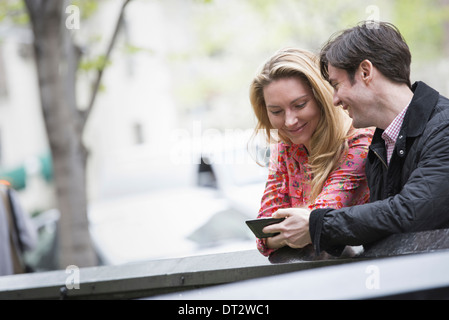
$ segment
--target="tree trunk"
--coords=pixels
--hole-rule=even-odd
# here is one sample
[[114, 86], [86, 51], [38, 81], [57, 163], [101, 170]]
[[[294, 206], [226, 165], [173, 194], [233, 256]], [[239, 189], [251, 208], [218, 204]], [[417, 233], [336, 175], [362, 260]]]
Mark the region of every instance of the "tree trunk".
[[81, 113], [77, 110], [75, 78], [78, 61], [78, 52], [71, 39], [70, 31], [65, 26], [65, 1], [57, 0], [25, 0], [34, 33], [34, 47], [41, 103], [53, 161], [56, 193], [59, 209], [61, 214], [59, 226], [59, 256], [60, 268], [65, 268], [70, 265], [81, 267], [97, 265], [97, 259], [91, 243], [88, 225], [86, 187], [86, 169], [87, 153], [82, 141], [82, 120]]

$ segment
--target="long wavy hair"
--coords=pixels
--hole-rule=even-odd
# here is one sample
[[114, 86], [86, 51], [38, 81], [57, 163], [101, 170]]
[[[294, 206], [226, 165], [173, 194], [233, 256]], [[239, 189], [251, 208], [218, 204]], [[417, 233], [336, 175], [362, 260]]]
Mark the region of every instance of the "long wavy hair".
[[342, 156], [348, 149], [347, 140], [352, 121], [346, 112], [342, 108], [333, 106], [333, 90], [329, 83], [321, 77], [318, 57], [308, 51], [294, 48], [286, 48], [275, 53], [262, 67], [251, 83], [250, 90], [250, 100], [258, 122], [255, 128], [254, 135], [262, 130], [265, 134], [268, 143], [272, 141], [283, 142], [287, 144], [293, 144], [288, 138], [282, 136], [274, 137], [271, 133], [273, 128], [269, 120], [267, 109], [264, 98], [263, 89], [272, 82], [282, 78], [297, 77], [311, 88], [315, 99], [320, 109], [321, 117], [316, 129], [311, 138], [308, 163], [313, 176], [311, 190], [310, 201], [314, 201], [321, 191], [328, 176], [340, 163]]

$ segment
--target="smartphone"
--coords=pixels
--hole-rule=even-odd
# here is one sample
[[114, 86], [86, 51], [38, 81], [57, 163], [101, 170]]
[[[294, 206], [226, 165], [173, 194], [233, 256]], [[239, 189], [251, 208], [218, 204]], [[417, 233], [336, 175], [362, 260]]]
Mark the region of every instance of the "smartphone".
[[246, 220], [247, 225], [255, 235], [258, 238], [266, 238], [275, 236], [279, 234], [280, 233], [265, 233], [261, 230], [265, 227], [269, 225], [278, 223], [282, 222], [285, 218], [260, 218], [258, 219]]

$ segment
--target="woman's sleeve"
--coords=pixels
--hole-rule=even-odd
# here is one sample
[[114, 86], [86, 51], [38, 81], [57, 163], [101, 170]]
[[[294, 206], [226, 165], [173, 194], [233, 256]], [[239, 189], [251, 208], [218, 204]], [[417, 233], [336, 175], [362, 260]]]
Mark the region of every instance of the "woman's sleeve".
[[310, 210], [321, 208], [332, 208], [337, 209], [341, 208], [369, 202], [369, 192], [365, 172], [365, 164], [369, 146], [371, 144], [372, 132], [370, 129], [357, 130], [357, 133], [349, 139], [348, 144], [349, 148], [340, 166], [330, 174], [323, 187], [322, 191], [313, 203], [309, 207]]
[[[269, 168], [268, 177], [263, 195], [261, 201], [261, 206], [257, 218], [267, 217], [271, 217], [274, 212], [281, 208], [286, 208], [291, 206], [288, 185], [288, 174], [285, 165], [285, 161], [279, 152], [279, 147], [271, 149]], [[270, 249], [266, 246], [266, 240], [257, 238], [256, 242], [258, 250], [265, 256], [269, 256], [274, 250]]]

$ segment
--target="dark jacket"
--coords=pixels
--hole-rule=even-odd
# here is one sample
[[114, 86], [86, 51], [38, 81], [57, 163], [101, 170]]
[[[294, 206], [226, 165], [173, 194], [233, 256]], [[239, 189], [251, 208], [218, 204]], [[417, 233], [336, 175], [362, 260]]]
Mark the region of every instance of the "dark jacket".
[[37, 230], [33, 224], [29, 215], [22, 207], [16, 191], [0, 183], [0, 276], [22, 273], [29, 270], [24, 260], [24, 253], [34, 248], [37, 244], [38, 236]]
[[383, 130], [376, 129], [368, 155], [366, 166], [366, 173], [370, 190], [370, 203], [336, 210], [332, 209], [317, 209], [311, 212], [309, 229], [313, 243], [317, 252], [324, 250], [333, 255], [339, 255], [345, 245], [367, 245], [392, 234], [443, 228], [449, 228], [449, 100], [422, 82], [418, 82], [413, 85], [414, 96], [407, 110], [388, 168], [387, 165], [385, 144], [381, 136]]

